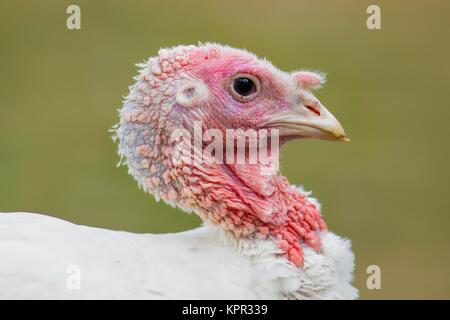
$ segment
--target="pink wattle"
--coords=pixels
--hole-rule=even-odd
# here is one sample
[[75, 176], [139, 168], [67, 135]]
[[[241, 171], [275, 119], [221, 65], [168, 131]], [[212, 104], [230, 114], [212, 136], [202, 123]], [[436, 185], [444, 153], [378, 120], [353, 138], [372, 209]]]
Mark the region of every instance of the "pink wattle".
[[[295, 187], [290, 185], [286, 178], [278, 175], [270, 177], [269, 185], [274, 188], [271, 196], [263, 196], [257, 193], [236, 175], [224, 174], [224, 170], [217, 167], [208, 168], [194, 168], [183, 171], [189, 172], [189, 176], [185, 176], [181, 178], [196, 191], [195, 195], [196, 203], [201, 209], [197, 211], [202, 218], [214, 224], [218, 224], [238, 238], [251, 239], [266, 239], [274, 241], [288, 260], [298, 267], [303, 265], [302, 243], [316, 250], [320, 250], [321, 244], [318, 232], [328, 229], [316, 205], [309, 201], [306, 195], [302, 193]], [[261, 185], [268, 182], [258, 180], [257, 174], [254, 178], [255, 185]]]

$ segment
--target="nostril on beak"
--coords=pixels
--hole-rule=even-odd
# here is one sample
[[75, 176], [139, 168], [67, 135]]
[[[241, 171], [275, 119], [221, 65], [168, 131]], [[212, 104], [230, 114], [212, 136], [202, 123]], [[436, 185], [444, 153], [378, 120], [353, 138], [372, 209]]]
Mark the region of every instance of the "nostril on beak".
[[309, 102], [304, 104], [305, 107], [312, 112], [318, 116], [320, 116], [321, 115], [320, 110], [320, 105], [318, 101], [312, 101], [314, 102]]

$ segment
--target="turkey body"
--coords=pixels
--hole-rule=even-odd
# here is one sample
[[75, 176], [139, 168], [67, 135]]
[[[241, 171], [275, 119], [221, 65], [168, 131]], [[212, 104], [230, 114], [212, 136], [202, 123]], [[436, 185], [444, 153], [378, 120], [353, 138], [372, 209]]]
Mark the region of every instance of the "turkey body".
[[278, 254], [276, 246], [268, 240], [247, 240], [238, 242], [224, 234], [220, 228], [211, 225], [184, 232], [171, 234], [139, 234], [82, 226], [48, 216], [30, 213], [0, 213], [0, 299], [355, 299], [358, 291], [350, 285], [354, 261], [349, 242], [329, 232], [322, 232], [321, 237], [323, 246], [320, 253], [304, 246], [305, 264], [300, 270]]

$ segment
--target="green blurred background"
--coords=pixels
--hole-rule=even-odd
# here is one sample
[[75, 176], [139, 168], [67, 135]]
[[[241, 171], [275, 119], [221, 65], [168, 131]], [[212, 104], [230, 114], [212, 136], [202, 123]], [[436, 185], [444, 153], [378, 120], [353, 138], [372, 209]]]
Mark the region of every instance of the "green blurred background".
[[[440, 1], [177, 1], [1, 1], [0, 11], [0, 211], [29, 211], [46, 213], [82, 224], [138, 232], [175, 232], [199, 226], [200, 220], [161, 203], [140, 191], [124, 167], [117, 168], [118, 157], [108, 129], [118, 120], [117, 111], [136, 71], [135, 63], [156, 54], [159, 47], [210, 41], [248, 49], [270, 60], [281, 69], [311, 68], [328, 72], [329, 82], [317, 95], [341, 121], [352, 139], [351, 143], [331, 143], [319, 141], [298, 141], [290, 143], [283, 151], [282, 172], [293, 182], [313, 191], [323, 204], [323, 213], [331, 230], [352, 240], [356, 258], [355, 281], [363, 299], [396, 298], [450, 298], [450, 197], [449, 193], [450, 81], [450, 1]], [[366, 9], [369, 4], [379, 4], [382, 14], [382, 30], [369, 31], [366, 27]], [[382, 273], [382, 290], [366, 289], [366, 268], [373, 264], [380, 265]], [[70, 3], [81, 6], [81, 30], [66, 30], [66, 8]]]

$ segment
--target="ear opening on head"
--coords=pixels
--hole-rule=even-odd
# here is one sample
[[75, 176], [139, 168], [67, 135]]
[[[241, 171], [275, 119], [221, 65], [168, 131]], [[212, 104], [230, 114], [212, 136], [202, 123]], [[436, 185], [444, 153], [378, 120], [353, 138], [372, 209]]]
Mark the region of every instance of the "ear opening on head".
[[181, 105], [187, 107], [193, 107], [198, 104], [202, 102], [207, 100], [209, 96], [209, 91], [205, 84], [199, 81], [192, 80], [180, 86], [177, 91], [176, 96], [176, 102]]
[[304, 71], [297, 71], [292, 74], [292, 76], [295, 80], [297, 84], [300, 88], [307, 89], [319, 89], [326, 81], [326, 76], [325, 74], [320, 72]]

